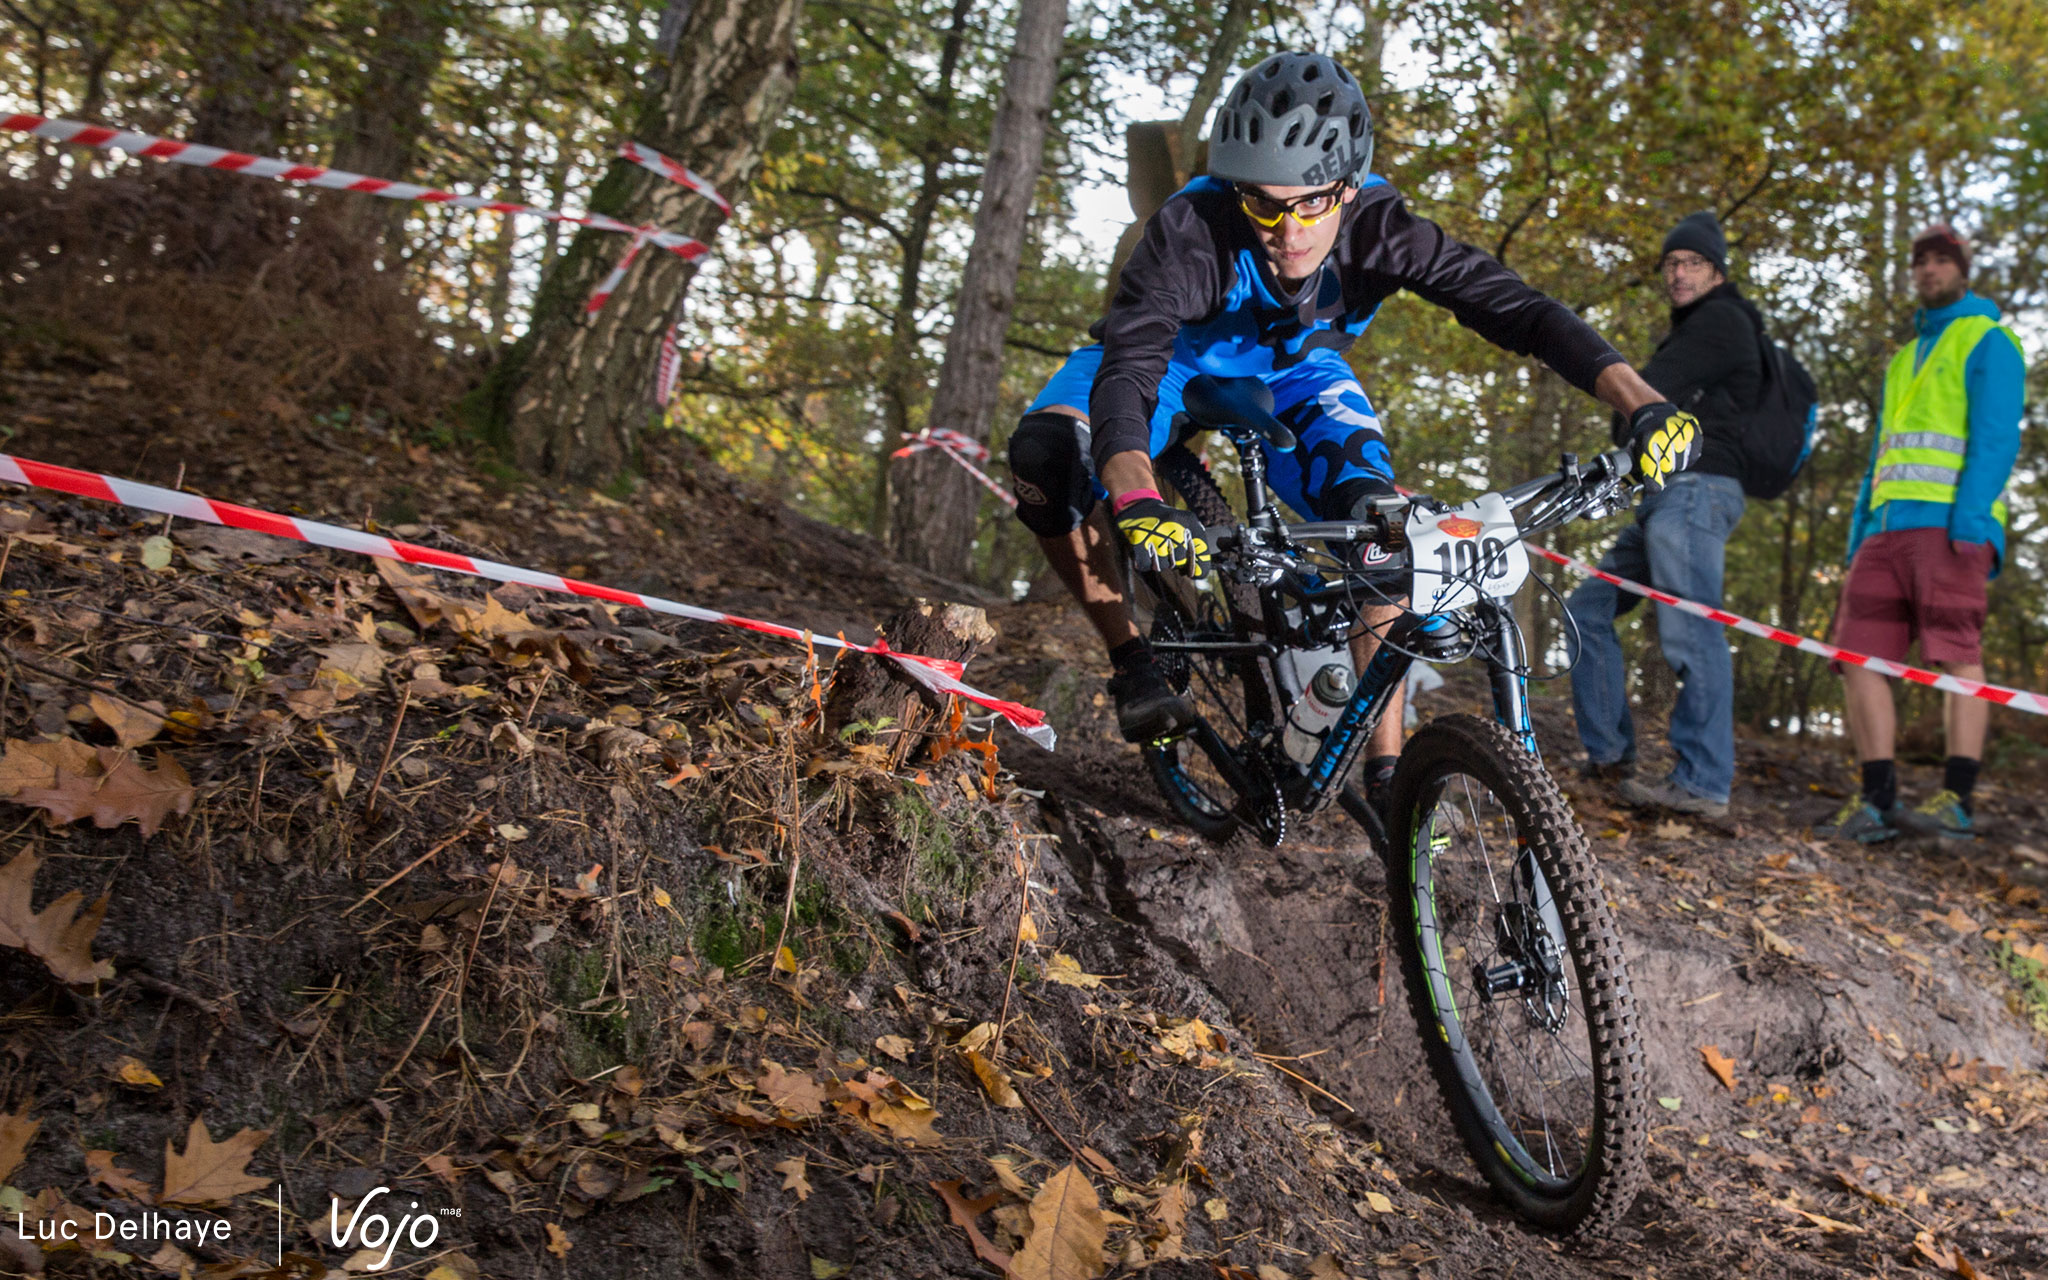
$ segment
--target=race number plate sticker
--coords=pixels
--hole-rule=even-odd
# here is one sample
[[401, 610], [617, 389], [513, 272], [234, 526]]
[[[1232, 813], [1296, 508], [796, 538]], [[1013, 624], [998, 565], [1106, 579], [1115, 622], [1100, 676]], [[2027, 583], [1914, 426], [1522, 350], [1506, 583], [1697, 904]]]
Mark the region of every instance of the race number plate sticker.
[[1502, 599], [1512, 597], [1528, 577], [1529, 561], [1510, 507], [1499, 494], [1489, 493], [1444, 515], [1413, 506], [1410, 510], [1406, 527], [1414, 571], [1412, 607], [1421, 613], [1444, 613], [1476, 604], [1479, 592]]

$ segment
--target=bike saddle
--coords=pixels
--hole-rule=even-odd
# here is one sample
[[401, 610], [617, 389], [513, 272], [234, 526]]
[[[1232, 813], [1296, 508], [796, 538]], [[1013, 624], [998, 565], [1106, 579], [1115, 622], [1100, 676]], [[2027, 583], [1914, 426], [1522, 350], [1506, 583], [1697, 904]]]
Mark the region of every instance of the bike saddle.
[[1270, 387], [1254, 377], [1218, 378], [1204, 374], [1192, 378], [1183, 389], [1183, 403], [1190, 419], [1199, 427], [1218, 430], [1248, 432], [1277, 449], [1293, 449], [1297, 442], [1295, 434], [1273, 416], [1274, 398]]

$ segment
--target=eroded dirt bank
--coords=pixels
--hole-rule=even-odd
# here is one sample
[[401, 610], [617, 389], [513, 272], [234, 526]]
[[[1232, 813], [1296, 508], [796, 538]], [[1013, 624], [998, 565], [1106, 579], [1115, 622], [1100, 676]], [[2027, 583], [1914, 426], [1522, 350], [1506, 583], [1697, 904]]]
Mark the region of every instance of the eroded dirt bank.
[[[1567, 1245], [1521, 1229], [1478, 1187], [1443, 1122], [1385, 942], [1380, 868], [1344, 821], [1319, 820], [1281, 849], [1208, 848], [1176, 828], [1129, 750], [1111, 739], [1100, 679], [1077, 617], [1048, 605], [996, 605], [977, 680], [1055, 712], [1064, 740], [1054, 756], [1004, 738], [993, 786], [969, 749], [895, 759], [899, 724], [806, 727], [821, 691], [800, 650], [734, 634], [445, 580], [408, 586], [344, 558], [176, 528], [165, 567], [144, 559], [161, 519], [8, 493], [6, 738], [175, 761], [191, 789], [103, 829], [15, 793], [0, 858], [34, 851], [33, 908], [70, 889], [109, 903], [85, 959], [113, 976], [69, 983], [30, 950], [0, 948], [9, 1020], [4, 1103], [22, 1152], [5, 1179], [31, 1227], [75, 1212], [225, 1217], [242, 1247], [183, 1250], [228, 1275], [274, 1268], [277, 1208], [295, 1275], [348, 1267], [323, 1215], [386, 1185], [448, 1214], [433, 1249], [401, 1249], [397, 1262], [425, 1275], [974, 1276], [1029, 1246], [1033, 1202], [1082, 1178], [1103, 1209], [1105, 1265], [1185, 1275], [1721, 1275], [2042, 1274], [2043, 1047], [2000, 955], [2042, 941], [2043, 814], [2021, 778], [1994, 778], [1984, 801], [1998, 837], [1964, 849], [1840, 850], [1809, 839], [1843, 772], [1797, 743], [1745, 742], [1735, 816], [1725, 824], [1644, 822], [1577, 791], [1626, 934], [1659, 1106], [1650, 1187], [1617, 1240]], [[792, 517], [677, 454], [630, 503], [511, 486], [400, 442], [342, 433], [321, 443], [222, 429], [187, 478], [203, 489], [349, 521], [370, 506], [417, 538], [815, 627], [864, 635], [913, 595], [961, 596], [879, 558], [871, 543]], [[16, 451], [171, 482], [176, 466], [144, 435], [49, 431], [17, 438]], [[35, 1256], [52, 1274], [181, 1273], [184, 1260], [115, 1244]], [[175, 1195], [195, 1118], [214, 1142], [264, 1134], [213, 1190]], [[1547, 750], [1567, 761], [1569, 728], [1556, 700], [1539, 707]], [[153, 702], [166, 721], [142, 739], [120, 707]], [[1708, 1074], [1703, 1045], [1733, 1059], [1733, 1089]], [[1425, 713], [1461, 707], [1457, 681]]]

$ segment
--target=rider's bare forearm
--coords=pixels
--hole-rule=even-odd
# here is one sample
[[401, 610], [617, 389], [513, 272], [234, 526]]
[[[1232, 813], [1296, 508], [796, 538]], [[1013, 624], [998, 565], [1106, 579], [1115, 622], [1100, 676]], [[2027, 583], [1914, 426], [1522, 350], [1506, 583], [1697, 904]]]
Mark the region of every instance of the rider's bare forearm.
[[1102, 483], [1111, 495], [1113, 506], [1116, 499], [1133, 490], [1157, 490], [1158, 486], [1151, 458], [1142, 451], [1128, 450], [1111, 455], [1101, 466]]
[[1597, 398], [1624, 415], [1629, 415], [1642, 406], [1667, 400], [1667, 396], [1656, 390], [1631, 366], [1625, 363], [1614, 363], [1604, 368], [1595, 380], [1594, 393]]

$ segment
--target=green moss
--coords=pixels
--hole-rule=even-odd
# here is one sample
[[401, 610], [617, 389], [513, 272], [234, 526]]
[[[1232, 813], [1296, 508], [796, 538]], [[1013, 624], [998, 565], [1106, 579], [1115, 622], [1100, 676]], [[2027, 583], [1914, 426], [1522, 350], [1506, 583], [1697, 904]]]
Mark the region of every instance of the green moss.
[[2001, 941], [1993, 952], [1994, 963], [2014, 982], [2015, 989], [2008, 994], [2008, 1000], [2015, 1013], [2028, 1021], [2037, 1032], [2048, 1034], [2048, 966], [2017, 953], [2010, 941]]
[[721, 911], [709, 914], [699, 927], [695, 941], [697, 954], [707, 963], [730, 970], [736, 969], [753, 956], [752, 945], [756, 931], [737, 911]]

